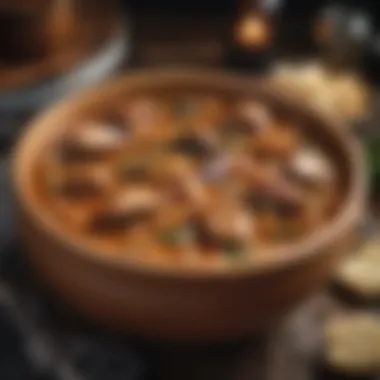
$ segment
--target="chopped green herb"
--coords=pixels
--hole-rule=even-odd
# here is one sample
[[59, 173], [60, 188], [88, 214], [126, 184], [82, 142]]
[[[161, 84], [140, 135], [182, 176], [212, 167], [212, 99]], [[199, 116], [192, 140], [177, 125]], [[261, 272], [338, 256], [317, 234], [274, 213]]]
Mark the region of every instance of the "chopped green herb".
[[225, 252], [226, 257], [230, 258], [231, 259], [236, 259], [241, 258], [244, 254], [244, 249], [240, 246], [236, 244], [227, 244], [227, 245], [224, 252]]
[[158, 237], [159, 240], [164, 243], [170, 245], [179, 245], [189, 243], [193, 241], [193, 235], [191, 230], [187, 227], [179, 227], [177, 228], [167, 229], [159, 232]]

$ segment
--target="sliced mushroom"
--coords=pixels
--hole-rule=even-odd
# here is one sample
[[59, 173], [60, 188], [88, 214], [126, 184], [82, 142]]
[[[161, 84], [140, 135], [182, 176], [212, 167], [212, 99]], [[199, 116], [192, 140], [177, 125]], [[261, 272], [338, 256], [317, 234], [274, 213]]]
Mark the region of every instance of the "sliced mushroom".
[[287, 168], [287, 173], [289, 177], [302, 184], [313, 188], [328, 185], [333, 179], [335, 174], [332, 164], [323, 153], [312, 149], [302, 149], [293, 155]]
[[122, 230], [128, 227], [134, 226], [138, 222], [146, 220], [153, 216], [157, 210], [160, 203], [160, 195], [155, 191], [149, 187], [137, 186], [125, 190], [110, 204], [106, 206], [93, 217], [92, 226], [96, 231]]
[[177, 138], [172, 141], [171, 146], [172, 150], [178, 153], [184, 154], [191, 157], [198, 158], [206, 158], [212, 156], [217, 153], [219, 149], [217, 136], [209, 131], [204, 131], [200, 132], [190, 132]]
[[66, 137], [62, 147], [62, 154], [64, 159], [78, 159], [95, 157], [109, 153], [118, 149], [122, 146], [126, 138], [126, 133], [120, 128], [115, 125], [97, 122], [89, 122], [84, 125], [79, 125], [77, 130]]

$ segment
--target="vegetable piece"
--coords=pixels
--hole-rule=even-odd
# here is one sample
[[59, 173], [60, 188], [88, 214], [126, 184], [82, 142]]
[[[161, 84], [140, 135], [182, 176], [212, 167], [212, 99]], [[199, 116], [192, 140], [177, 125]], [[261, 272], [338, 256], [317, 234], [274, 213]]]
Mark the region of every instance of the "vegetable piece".
[[145, 221], [153, 216], [157, 210], [160, 203], [160, 197], [158, 193], [149, 187], [139, 186], [135, 186], [127, 189], [119, 195], [112, 203], [96, 214], [93, 220], [92, 225], [95, 230], [118, 230], [130, 227], [141, 221]]
[[325, 350], [325, 358], [326, 362], [333, 370], [350, 375], [354, 375], [374, 373], [380, 370], [380, 320], [377, 316], [361, 312], [348, 315], [334, 317], [326, 324], [324, 332]]
[[190, 227], [186, 225], [177, 226], [161, 230], [158, 234], [158, 239], [165, 244], [172, 246], [180, 246], [193, 243], [195, 239], [194, 240], [194, 235]]

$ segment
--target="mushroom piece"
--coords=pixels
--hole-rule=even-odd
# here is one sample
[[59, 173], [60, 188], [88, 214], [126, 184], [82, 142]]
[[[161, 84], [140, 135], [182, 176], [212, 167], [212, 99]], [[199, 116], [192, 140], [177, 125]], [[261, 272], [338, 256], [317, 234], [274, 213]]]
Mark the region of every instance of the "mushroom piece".
[[112, 203], [106, 206], [99, 212], [97, 212], [92, 221], [92, 226], [95, 230], [100, 231], [118, 230], [130, 227], [141, 221], [149, 218], [154, 215], [157, 210], [160, 203], [160, 195], [154, 190], [148, 187], [142, 186], [134, 186], [136, 187], [131, 187], [120, 193]]
[[216, 135], [209, 131], [205, 131], [199, 132], [190, 132], [179, 137], [173, 140], [170, 145], [171, 145], [172, 150], [178, 153], [187, 155], [188, 156], [201, 159], [210, 157], [217, 153], [219, 149], [218, 139]]
[[380, 370], [380, 320], [378, 316], [361, 312], [335, 317], [328, 321], [324, 329], [325, 351], [324, 355], [328, 366], [335, 371], [349, 375], [356, 375], [376, 373]]
[[79, 125], [78, 129], [68, 135], [63, 143], [63, 154], [64, 158], [71, 159], [91, 157], [106, 154], [119, 149], [123, 144], [126, 138], [126, 133], [120, 128], [112, 124], [97, 122], [88, 122], [83, 125]]
[[313, 149], [308, 149], [304, 148], [294, 154], [291, 158], [286, 170], [289, 177], [305, 186], [313, 188], [327, 185], [334, 179], [334, 169], [332, 164], [323, 153]]

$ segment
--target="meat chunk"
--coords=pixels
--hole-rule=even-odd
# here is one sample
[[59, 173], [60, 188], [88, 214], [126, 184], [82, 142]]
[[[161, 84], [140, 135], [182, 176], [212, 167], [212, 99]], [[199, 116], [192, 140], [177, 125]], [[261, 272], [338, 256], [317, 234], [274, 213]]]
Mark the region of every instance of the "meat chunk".
[[334, 170], [332, 165], [323, 153], [312, 149], [302, 149], [294, 154], [291, 158], [287, 170], [288, 176], [294, 180], [306, 186], [313, 187], [319, 187], [331, 183], [334, 177]]
[[105, 207], [101, 211], [96, 214], [92, 223], [92, 227], [96, 230], [100, 231], [119, 230], [132, 226], [141, 221], [149, 218], [154, 215], [157, 210], [160, 203], [160, 195], [155, 191], [147, 187], [139, 186], [138, 186], [127, 189], [119, 194], [113, 202]]
[[274, 166], [270, 170], [262, 165], [257, 163], [245, 156], [233, 156], [229, 164], [229, 173], [231, 177], [235, 180], [242, 181], [248, 185], [252, 187], [267, 187], [273, 184], [278, 178], [278, 172]]
[[272, 156], [272, 157], [281, 159], [285, 158], [290, 157], [293, 153], [298, 147], [299, 143], [299, 136], [296, 131], [292, 128], [285, 127], [277, 127], [268, 129], [254, 139], [250, 140], [250, 148], [252, 152], [258, 155]]
[[202, 208], [207, 200], [207, 193], [200, 179], [191, 163], [181, 157], [175, 156], [168, 156], [156, 165], [154, 174], [155, 180], [164, 191], [176, 201], [185, 202], [189, 203], [195, 209]]
[[200, 214], [197, 226], [198, 233], [200, 240], [207, 244], [216, 245], [226, 249], [235, 248], [233, 247], [245, 248], [254, 235], [254, 223], [251, 215], [247, 212], [239, 205], [228, 202], [220, 202], [216, 202], [210, 207], [206, 209]]
[[299, 214], [304, 207], [306, 200], [302, 191], [282, 178], [275, 166], [272, 171], [268, 171], [265, 167], [254, 165], [250, 165], [240, 162], [236, 169], [241, 177], [249, 186], [247, 197], [248, 202], [256, 210], [270, 210], [281, 213], [285, 216], [293, 216]]

